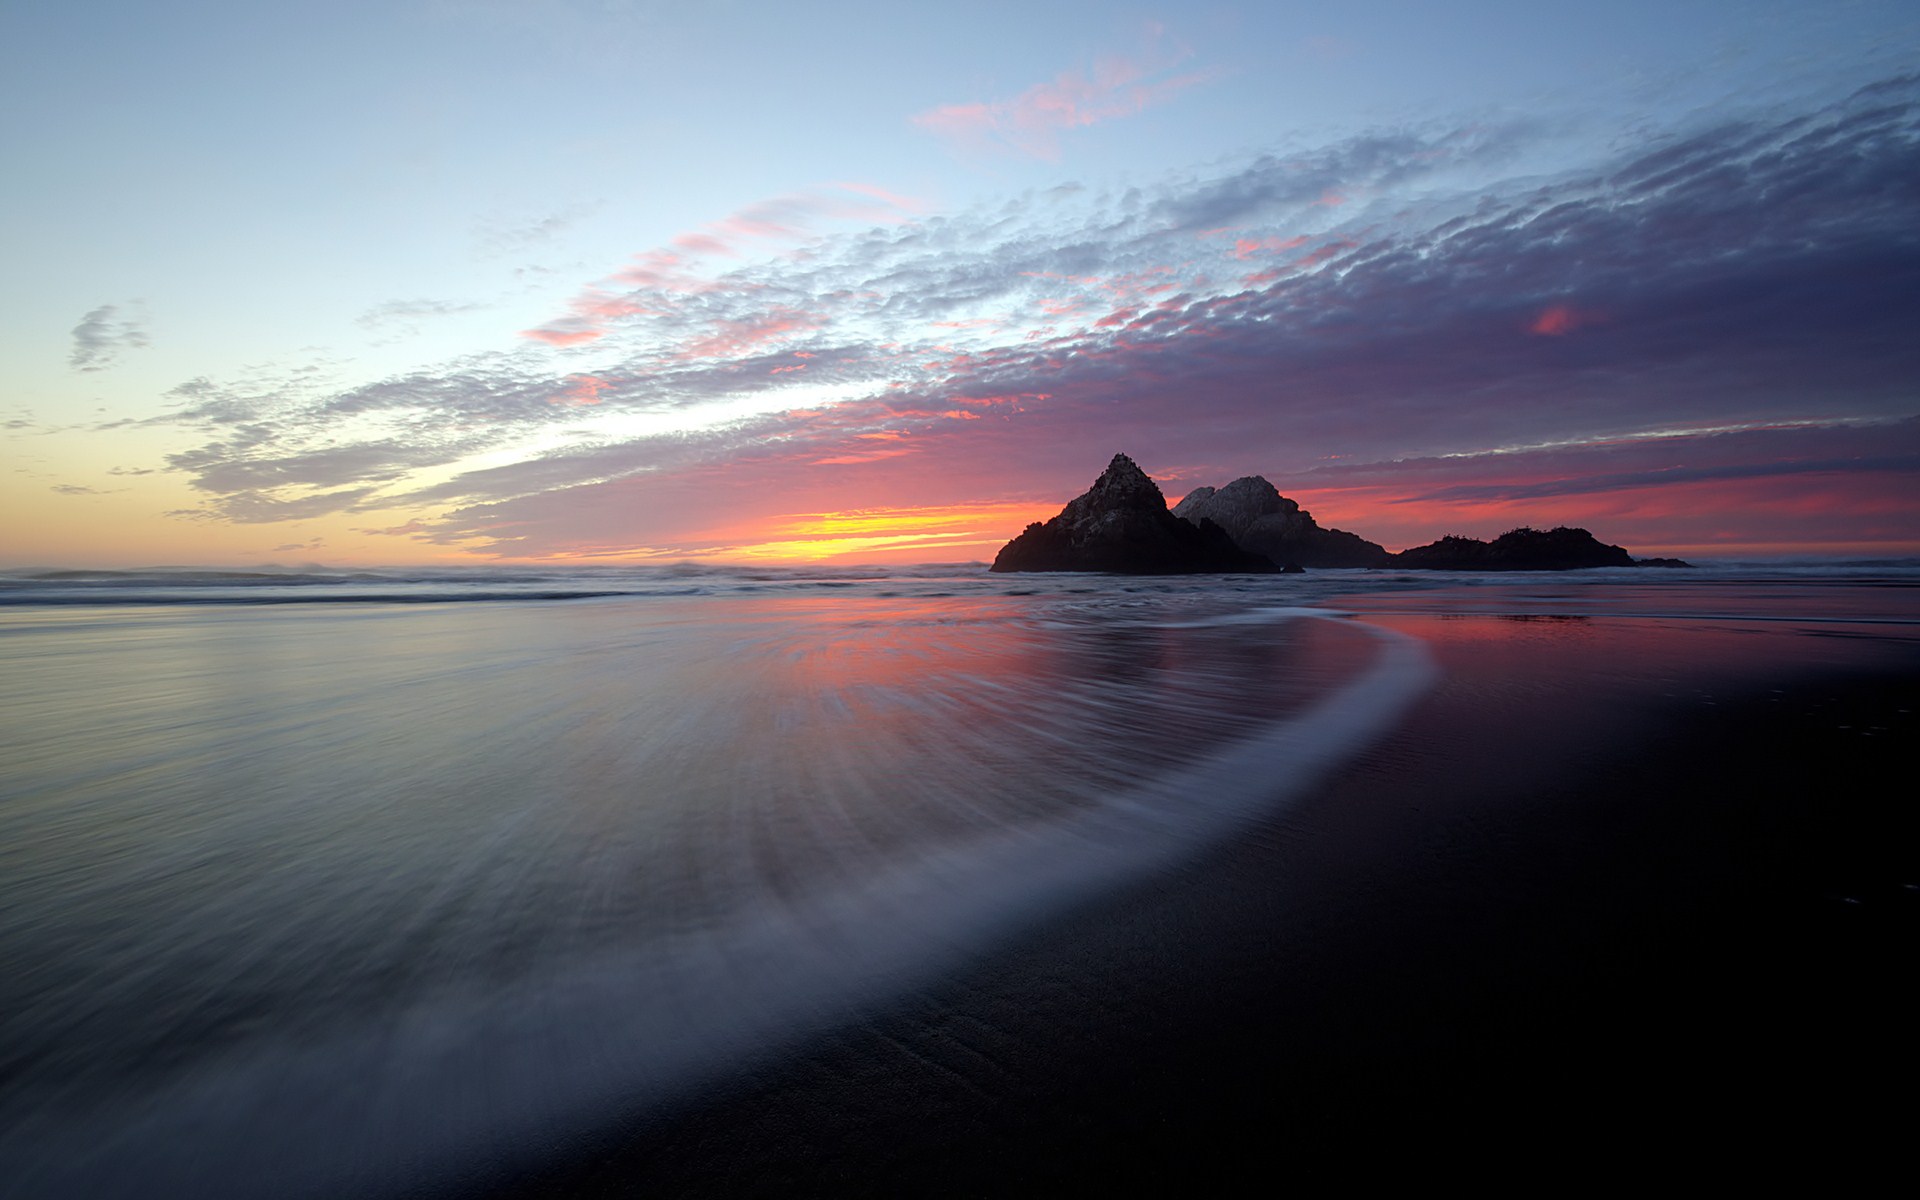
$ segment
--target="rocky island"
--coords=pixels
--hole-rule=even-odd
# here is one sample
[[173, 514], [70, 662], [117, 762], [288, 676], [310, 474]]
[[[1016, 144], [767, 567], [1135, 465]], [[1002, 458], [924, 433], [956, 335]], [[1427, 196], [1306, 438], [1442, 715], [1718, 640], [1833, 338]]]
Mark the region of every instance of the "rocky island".
[[1521, 527], [1502, 534], [1491, 542], [1451, 535], [1424, 546], [1410, 548], [1392, 556], [1391, 565], [1399, 568], [1465, 570], [1562, 570], [1600, 567], [1687, 566], [1678, 559], [1634, 559], [1623, 547], [1601, 543], [1587, 529], [1566, 527], [1543, 530]]
[[1093, 486], [1046, 523], [1034, 523], [1000, 550], [991, 572], [1083, 571], [1128, 574], [1256, 573], [1346, 567], [1451, 570], [1555, 570], [1634, 566], [1683, 567], [1688, 564], [1671, 558], [1636, 559], [1620, 546], [1603, 544], [1584, 528], [1512, 529], [1490, 542], [1452, 535], [1395, 554], [1353, 533], [1319, 526], [1310, 514], [1260, 476], [1241, 477], [1221, 488], [1196, 487], [1170, 512], [1157, 485], [1126, 454], [1116, 454]]
[[1280, 569], [1268, 557], [1242, 549], [1226, 531], [1209, 519], [1190, 522], [1170, 513], [1159, 487], [1126, 454], [1116, 454], [1092, 487], [1045, 523], [1035, 522], [1001, 549], [990, 569], [994, 572], [1088, 571], [1133, 574], [1272, 573]]
[[1343, 567], [1376, 567], [1388, 565], [1391, 556], [1382, 546], [1343, 530], [1321, 528], [1297, 502], [1279, 494], [1274, 485], [1259, 475], [1239, 478], [1221, 488], [1195, 487], [1172, 510], [1175, 516], [1194, 522], [1209, 520], [1223, 528], [1242, 549], [1265, 556], [1279, 564], [1295, 564], [1304, 568]]

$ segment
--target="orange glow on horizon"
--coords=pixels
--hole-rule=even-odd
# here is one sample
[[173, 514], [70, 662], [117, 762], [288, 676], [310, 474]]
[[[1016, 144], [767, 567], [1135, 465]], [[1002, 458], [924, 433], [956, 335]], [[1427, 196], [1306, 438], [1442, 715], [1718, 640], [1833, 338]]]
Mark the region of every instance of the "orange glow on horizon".
[[1059, 504], [1047, 502], [1003, 502], [935, 507], [861, 509], [782, 516], [740, 531], [738, 543], [711, 552], [713, 558], [754, 562], [802, 564], [840, 560], [882, 562], [922, 562], [948, 558], [988, 558], [1029, 523], [1057, 515]]

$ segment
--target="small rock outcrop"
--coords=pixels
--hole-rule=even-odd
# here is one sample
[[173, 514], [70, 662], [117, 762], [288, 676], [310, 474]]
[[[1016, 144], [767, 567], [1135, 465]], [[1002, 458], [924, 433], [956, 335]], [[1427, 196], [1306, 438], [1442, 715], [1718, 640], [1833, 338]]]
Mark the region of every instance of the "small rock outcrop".
[[1625, 567], [1639, 565], [1622, 547], [1600, 543], [1587, 529], [1560, 527], [1545, 531], [1522, 527], [1506, 532], [1490, 543], [1464, 537], [1448, 536], [1424, 546], [1410, 548], [1392, 556], [1391, 565], [1397, 568], [1488, 571], [1501, 570], [1561, 570], [1600, 567]]
[[1269, 558], [1242, 550], [1228, 533], [1210, 520], [1186, 521], [1169, 512], [1159, 487], [1126, 455], [1117, 453], [1092, 487], [1046, 523], [1034, 523], [1001, 549], [990, 569], [994, 572], [1086, 571], [1131, 574], [1270, 573], [1279, 570]]
[[1208, 519], [1225, 530], [1242, 549], [1265, 556], [1276, 562], [1310, 568], [1387, 566], [1390, 556], [1383, 547], [1349, 532], [1318, 527], [1311, 514], [1293, 500], [1284, 497], [1263, 476], [1239, 477], [1222, 488], [1201, 487], [1191, 490], [1173, 510], [1174, 515], [1197, 524]]

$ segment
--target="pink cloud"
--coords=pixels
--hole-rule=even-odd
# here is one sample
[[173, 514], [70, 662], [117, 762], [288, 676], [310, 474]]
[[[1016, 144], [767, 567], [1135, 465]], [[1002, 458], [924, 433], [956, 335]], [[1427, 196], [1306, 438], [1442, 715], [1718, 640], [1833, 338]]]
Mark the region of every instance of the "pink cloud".
[[1298, 265], [1303, 268], [1317, 266], [1333, 258], [1343, 251], [1354, 248], [1359, 243], [1348, 239], [1336, 239], [1322, 245], [1300, 259]]
[[[604, 280], [585, 286], [568, 304], [570, 315], [521, 334], [557, 346], [570, 346], [604, 337], [606, 323], [626, 317], [660, 314], [661, 307], [643, 300], [644, 293], [695, 294], [716, 291], [721, 285], [681, 269], [682, 256], [667, 250], [655, 250], [635, 255], [633, 263]], [[619, 294], [607, 290], [606, 284], [618, 284], [634, 290]]]
[[575, 319], [566, 319], [550, 323], [546, 326], [521, 331], [520, 336], [542, 341], [557, 347], [571, 346], [595, 340], [603, 336], [603, 331], [589, 326]]
[[613, 295], [597, 287], [588, 286], [568, 304], [576, 319], [592, 324], [629, 316], [656, 314], [660, 309], [639, 303], [633, 295]]
[[[640, 302], [639, 293], [614, 294], [597, 285], [588, 285], [567, 304], [571, 315], [533, 329], [522, 331], [520, 335], [563, 347], [592, 341], [604, 336], [607, 322], [627, 317], [659, 314], [660, 308]], [[659, 267], [635, 267], [614, 278], [621, 282], [634, 282], [641, 277], [652, 278]]]
[[[1158, 266], [1116, 276], [1077, 276], [1048, 272], [1022, 272], [1026, 277], [1062, 280], [1105, 292], [1112, 311], [1097, 322], [1097, 326], [1114, 327], [1134, 318], [1144, 302], [1153, 297], [1178, 291], [1184, 284], [1176, 278], [1178, 267]], [[1087, 297], [1069, 298], [1041, 298], [1034, 303], [1040, 312], [1048, 317], [1072, 318], [1084, 316], [1093, 302]], [[1161, 303], [1159, 307], [1177, 309], [1184, 307], [1184, 302], [1176, 297]], [[1026, 340], [1035, 340], [1033, 333], [1029, 333]]]
[[[569, 304], [570, 315], [521, 334], [557, 347], [575, 345], [604, 337], [606, 323], [625, 317], [658, 314], [662, 309], [642, 294], [694, 295], [715, 292], [727, 285], [691, 270], [687, 255], [738, 257], [744, 241], [795, 240], [810, 237], [822, 221], [846, 221], [899, 225], [927, 207], [922, 201], [869, 184], [843, 181], [823, 188], [785, 194], [758, 201], [699, 228], [675, 235], [668, 246], [634, 254], [631, 263], [604, 279], [584, 287]], [[623, 295], [609, 291], [611, 284], [632, 290]], [[699, 345], [724, 344], [711, 338]]]
[[757, 317], [720, 321], [709, 335], [687, 345], [675, 356], [682, 359], [737, 356], [792, 333], [808, 331], [818, 327], [820, 319], [792, 310], [782, 310]]
[[[695, 294], [714, 290], [719, 286], [714, 281], [697, 276], [683, 269], [684, 260], [681, 255], [665, 249], [658, 249], [633, 255], [633, 264], [618, 271], [611, 277], [612, 281], [637, 287], [680, 294]], [[685, 239], [698, 237], [684, 234], [674, 240], [678, 246]]]
[[672, 240], [674, 245], [691, 252], [731, 256], [740, 254], [739, 242], [749, 240], [796, 240], [809, 236], [821, 221], [848, 221], [887, 225], [900, 225], [927, 208], [925, 202], [869, 184], [842, 181], [826, 187], [784, 194], [757, 201]]
[[1272, 236], [1253, 238], [1240, 238], [1235, 241], [1234, 257], [1243, 260], [1249, 259], [1258, 254], [1283, 252], [1297, 248], [1310, 240], [1306, 235], [1287, 238]]
[[856, 453], [850, 453], [818, 458], [810, 460], [811, 465], [854, 465], [901, 457], [913, 453], [913, 449], [906, 447], [895, 448]]
[[589, 406], [601, 404], [600, 393], [610, 385], [601, 377], [589, 374], [577, 374], [566, 377], [570, 387], [565, 391], [548, 399], [548, 403], [554, 405]]
[[680, 234], [672, 239], [672, 244], [695, 253], [701, 253], [730, 256], [736, 253], [731, 244], [711, 234], [696, 231]]
[[1017, 411], [1027, 402], [1044, 402], [1052, 399], [1052, 394], [1044, 392], [1030, 392], [1030, 393], [996, 394], [973, 396], [964, 395], [956, 397], [959, 403], [992, 407], [1005, 405]]
[[969, 146], [998, 143], [1032, 156], [1050, 160], [1058, 157], [1058, 133], [1140, 113], [1215, 75], [1210, 69], [1170, 76], [1169, 69], [1188, 55], [1184, 51], [1170, 56], [1155, 52], [1142, 61], [1116, 56], [1100, 59], [1090, 72], [1066, 71], [1047, 83], [1036, 84], [1010, 100], [972, 101], [938, 106], [909, 118], [920, 128]]
[[1595, 323], [1600, 319], [1599, 314], [1591, 311], [1579, 310], [1569, 305], [1552, 305], [1541, 312], [1529, 326], [1529, 331], [1535, 335], [1556, 337], [1565, 335], [1581, 327]]
[[874, 185], [851, 181], [838, 181], [832, 186], [848, 191], [863, 195], [904, 212], [920, 213], [927, 210], [928, 204], [920, 199], [889, 191]]

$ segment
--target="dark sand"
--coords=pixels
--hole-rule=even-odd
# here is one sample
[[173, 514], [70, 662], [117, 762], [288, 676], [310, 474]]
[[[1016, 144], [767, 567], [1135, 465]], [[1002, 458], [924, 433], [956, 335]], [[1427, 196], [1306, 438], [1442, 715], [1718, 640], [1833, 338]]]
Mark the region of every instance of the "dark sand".
[[495, 1181], [497, 1195], [977, 1195], [1238, 1190], [1245, 1173], [1264, 1186], [1371, 1179], [1530, 1179], [1547, 1186], [1586, 1176], [1772, 1180], [1804, 1167], [1829, 1176], [1904, 1160], [1916, 1058], [1910, 965], [1920, 929], [1920, 819], [1910, 781], [1920, 692], [1920, 643], [1879, 630], [1617, 620], [1538, 623], [1381, 614], [1432, 643], [1447, 675], [1405, 726], [1320, 792], [1235, 843], [1111, 902], [1070, 915], [868, 1023], [794, 1050], [674, 1117], [615, 1125], [569, 1166], [538, 1178]]

